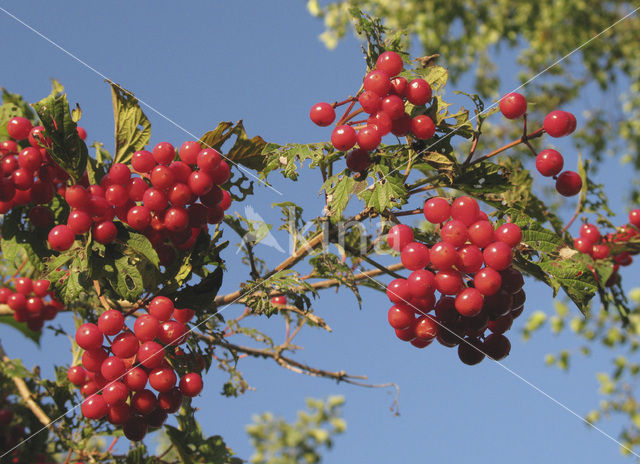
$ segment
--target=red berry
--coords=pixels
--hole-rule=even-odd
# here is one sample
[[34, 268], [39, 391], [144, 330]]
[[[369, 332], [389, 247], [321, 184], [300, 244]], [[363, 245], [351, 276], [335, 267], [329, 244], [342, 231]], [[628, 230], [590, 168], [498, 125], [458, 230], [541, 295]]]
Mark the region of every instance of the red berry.
[[430, 251], [430, 260], [433, 266], [437, 269], [448, 269], [457, 263], [458, 257], [456, 248], [452, 244], [445, 242], [439, 242], [434, 244]]
[[15, 288], [17, 292], [26, 296], [32, 292], [33, 288], [33, 283], [31, 279], [27, 277], [19, 277], [15, 282]]
[[164, 296], [155, 296], [151, 301], [148, 306], [148, 310], [150, 314], [162, 322], [171, 319], [175, 308], [173, 302], [168, 298]]
[[593, 244], [597, 243], [600, 240], [601, 236], [600, 232], [597, 226], [592, 224], [584, 223], [580, 228], [580, 237], [585, 239]]
[[388, 297], [391, 302], [401, 304], [405, 304], [412, 296], [410, 292], [408, 283], [406, 279], [395, 279], [386, 287], [386, 293]]
[[32, 147], [28, 147], [23, 149], [18, 156], [18, 163], [20, 167], [29, 171], [33, 173], [42, 165], [43, 159], [39, 149]]
[[151, 368], [159, 367], [162, 363], [164, 359], [164, 348], [159, 344], [152, 341], [148, 341], [142, 344], [141, 344], [138, 350], [138, 360], [144, 367]]
[[321, 102], [313, 106], [310, 111], [310, 119], [317, 125], [323, 127], [329, 126], [335, 119], [335, 111], [333, 107], [329, 104], [325, 102]]
[[126, 367], [124, 363], [121, 358], [115, 356], [111, 356], [106, 359], [102, 363], [100, 371], [104, 378], [108, 380], [114, 380], [119, 378], [126, 373]]
[[87, 375], [86, 370], [81, 366], [77, 365], [69, 368], [67, 375], [68, 380], [73, 384], [77, 386], [81, 386], [85, 383]]
[[130, 419], [131, 415], [131, 407], [126, 403], [117, 403], [109, 406], [107, 413], [107, 420], [112, 424], [117, 425], [121, 425], [126, 423]]
[[403, 63], [402, 59], [398, 53], [391, 51], [386, 51], [379, 55], [376, 62], [376, 69], [382, 71], [390, 76], [394, 76], [398, 74], [402, 71], [403, 67]]
[[424, 207], [424, 217], [430, 222], [434, 224], [439, 224], [449, 219], [451, 215], [451, 207], [447, 199], [440, 197], [433, 197], [426, 201]]
[[470, 241], [475, 245], [481, 248], [485, 247], [489, 244], [493, 242], [494, 238], [494, 231], [493, 227], [489, 221], [481, 220], [472, 224], [468, 229], [468, 233]]
[[488, 327], [491, 332], [495, 334], [501, 334], [507, 331], [511, 328], [513, 322], [513, 318], [510, 313], [500, 317], [499, 317], [492, 321], [489, 320]]
[[347, 166], [351, 171], [358, 172], [362, 172], [367, 170], [371, 164], [371, 160], [368, 151], [363, 149], [357, 149], [352, 151], [347, 155], [346, 162]]
[[164, 217], [164, 224], [167, 229], [172, 232], [177, 232], [185, 230], [189, 224], [189, 216], [185, 208], [173, 207], [167, 210]]
[[444, 295], [453, 295], [458, 293], [463, 286], [462, 276], [458, 271], [451, 269], [445, 269], [437, 272], [435, 276], [435, 286], [438, 291]]
[[358, 98], [358, 100], [363, 109], [365, 113], [372, 114], [376, 113], [380, 110], [382, 102], [381, 96], [374, 92], [370, 91], [363, 91]]
[[507, 337], [501, 334], [497, 334], [493, 333], [486, 338], [483, 343], [482, 347], [484, 352], [492, 359], [498, 361], [505, 358], [509, 354], [511, 347], [511, 345]]
[[640, 228], [640, 209], [634, 209], [628, 214], [629, 221], [632, 225], [638, 228]]
[[412, 326], [415, 324], [415, 319], [414, 310], [410, 307], [406, 305], [402, 304], [396, 304], [389, 309], [388, 314], [388, 321], [391, 326], [396, 329], [403, 330]]
[[172, 170], [168, 166], [162, 165], [157, 165], [151, 172], [150, 178], [153, 186], [161, 190], [165, 190], [171, 187], [175, 182], [175, 176]]
[[414, 328], [414, 326], [411, 326], [405, 329], [395, 329], [395, 333], [398, 338], [403, 341], [409, 341], [409, 342], [415, 339], [416, 338]]
[[484, 300], [480, 291], [475, 288], [465, 288], [455, 297], [455, 308], [462, 316], [469, 317], [477, 316], [482, 310]]
[[98, 319], [98, 327], [100, 331], [105, 335], [111, 336], [116, 334], [120, 332], [124, 325], [124, 315], [120, 311], [116, 310], [108, 310], [102, 313]]
[[64, 196], [66, 201], [70, 207], [75, 208], [82, 208], [86, 206], [90, 196], [88, 192], [82, 186], [78, 185], [73, 185], [66, 188]]
[[132, 397], [130, 402], [133, 409], [137, 412], [143, 415], [149, 414], [156, 408], [157, 404], [157, 399], [154, 393], [147, 389], [143, 390], [135, 393]]
[[501, 271], [509, 267], [512, 261], [512, 250], [510, 246], [503, 242], [497, 241], [499, 242], [494, 242], [486, 247], [483, 252], [484, 260], [487, 266], [497, 271]]
[[[176, 308], [174, 311], [173, 316], [176, 321], [181, 322], [184, 324], [192, 320], [195, 315], [195, 311], [191, 309], [185, 308], [180, 309]], [[286, 298], [285, 301], [286, 303]]]
[[170, 320], [161, 324], [158, 336], [160, 342], [166, 345], [170, 345], [181, 344], [187, 341], [187, 336], [189, 332], [187, 327], [182, 323], [174, 320]]
[[460, 359], [464, 364], [471, 365], [475, 365], [481, 362], [485, 358], [485, 354], [482, 351], [482, 342], [476, 338], [467, 337], [458, 345], [458, 355]]
[[175, 387], [170, 390], [165, 392], [160, 392], [158, 395], [158, 405], [160, 408], [168, 413], [174, 413], [178, 411], [182, 403], [183, 396], [179, 388]]
[[32, 128], [32, 124], [27, 118], [18, 116], [10, 119], [7, 123], [6, 127], [8, 135], [12, 138], [16, 140], [23, 140], [27, 139], [30, 132]]
[[489, 267], [487, 267], [477, 272], [474, 277], [474, 287], [481, 293], [486, 296], [494, 295], [500, 290], [502, 283], [502, 278], [499, 272]]
[[365, 76], [363, 85], [365, 90], [371, 91], [383, 97], [389, 93], [391, 86], [390, 80], [390, 76], [386, 73], [380, 70], [373, 70]]
[[173, 389], [177, 381], [177, 377], [175, 371], [170, 367], [162, 367], [154, 369], [150, 372], [149, 377], [149, 383], [152, 388], [159, 392], [167, 392]]
[[609, 257], [610, 251], [610, 247], [604, 244], [597, 244], [592, 246], [591, 256], [595, 259], [605, 259]]
[[33, 185], [34, 181], [33, 173], [23, 168], [19, 168], [12, 174], [11, 178], [16, 189], [23, 191], [27, 190]]
[[387, 242], [389, 246], [396, 251], [400, 251], [408, 244], [414, 241], [414, 235], [413, 230], [409, 226], [402, 224], [397, 224], [390, 229], [387, 235]]
[[220, 153], [214, 149], [208, 148], [199, 152], [196, 163], [199, 169], [208, 173], [211, 175], [217, 170], [220, 165], [222, 161], [222, 157]]
[[103, 362], [107, 359], [108, 355], [104, 349], [101, 347], [94, 350], [87, 351], [83, 354], [81, 359], [83, 367], [88, 371], [93, 372], [100, 372], [101, 367]]
[[155, 146], [152, 152], [153, 157], [156, 163], [163, 165], [168, 165], [174, 160], [176, 153], [175, 149], [170, 143], [166, 142], [161, 142]]
[[179, 157], [181, 160], [189, 165], [194, 165], [197, 161], [197, 156], [202, 148], [199, 142], [193, 141], [185, 141], [181, 146], [179, 150]]
[[390, 93], [404, 98], [407, 88], [408, 84], [407, 80], [403, 77], [396, 77], [391, 80], [391, 86]]
[[546, 177], [552, 177], [557, 175], [561, 172], [564, 165], [564, 160], [561, 154], [557, 151], [553, 149], [544, 149], [536, 156], [536, 167], [540, 174]]
[[423, 315], [416, 320], [414, 332], [417, 338], [423, 340], [431, 340], [436, 337], [439, 324], [432, 316], [427, 315]]
[[575, 117], [571, 114], [564, 111], [556, 110], [548, 113], [543, 122], [543, 129], [552, 137], [560, 137], [568, 135], [575, 129]]
[[151, 213], [150, 209], [145, 206], [135, 206], [128, 210], [126, 220], [129, 225], [135, 230], [142, 231], [149, 227], [151, 223]]
[[484, 260], [482, 252], [476, 245], [470, 244], [460, 247], [457, 252], [458, 258], [455, 266], [462, 272], [469, 274], [474, 273], [481, 268]]
[[133, 416], [123, 424], [123, 432], [126, 438], [132, 441], [141, 441], [146, 435], [148, 426], [143, 418], [138, 416]]
[[130, 170], [128, 166], [122, 163], [114, 163], [110, 169], [108, 175], [111, 182], [115, 184], [123, 186], [127, 184], [130, 179], [131, 175]]
[[582, 180], [580, 176], [576, 173], [572, 171], [563, 171], [558, 177], [556, 181], [556, 189], [561, 195], [566, 196], [573, 196], [579, 193], [582, 187]]
[[431, 100], [432, 96], [432, 90], [428, 82], [421, 78], [417, 78], [409, 82], [408, 86], [405, 92], [405, 95], [408, 101], [412, 104], [418, 106], [424, 105]]
[[203, 386], [203, 382], [201, 376], [197, 373], [194, 372], [185, 374], [180, 380], [179, 387], [182, 394], [186, 396], [193, 397], [199, 394], [202, 390]]
[[376, 149], [379, 145], [381, 141], [381, 136], [380, 132], [376, 126], [368, 125], [363, 128], [357, 133], [356, 138], [357, 142], [361, 149], [368, 150], [372, 150]]
[[129, 195], [127, 189], [122, 185], [118, 184], [114, 184], [106, 188], [105, 194], [105, 198], [109, 204], [116, 207], [124, 205], [129, 199]]
[[390, 95], [382, 99], [381, 108], [384, 112], [388, 114], [391, 120], [395, 120], [401, 118], [405, 113], [405, 107], [404, 102], [400, 96], [394, 95]]
[[409, 115], [405, 113], [402, 117], [392, 121], [391, 131], [395, 136], [399, 137], [403, 137], [409, 134], [411, 130], [411, 123], [412, 119]]
[[147, 383], [148, 377], [147, 373], [143, 369], [139, 367], [133, 367], [128, 371], [123, 378], [123, 381], [129, 390], [134, 391], [139, 391], [143, 390]]
[[500, 110], [504, 116], [508, 119], [515, 119], [519, 118], [526, 113], [527, 107], [527, 102], [525, 98], [520, 94], [515, 92], [511, 92], [506, 95], [500, 100], [499, 105]]
[[107, 405], [104, 399], [99, 395], [94, 394], [89, 397], [82, 402], [81, 408], [82, 414], [86, 417], [90, 419], [98, 420], [105, 416], [107, 412]]
[[160, 326], [159, 322], [153, 315], [146, 314], [137, 318], [136, 322], [134, 324], [134, 332], [137, 338], [142, 342], [150, 341], [156, 338], [158, 334]]
[[34, 282], [33, 283], [33, 291], [36, 296], [40, 297], [44, 297], [47, 295], [50, 285], [50, 281], [45, 279], [41, 279]]
[[455, 199], [451, 207], [451, 216], [452, 218], [460, 221], [466, 225], [469, 226], [476, 222], [479, 218], [480, 209], [476, 200], [467, 196], [462, 196]]
[[77, 125], [76, 130], [81, 140], [86, 140], [87, 134], [86, 130], [82, 127]]
[[112, 341], [111, 348], [113, 354], [121, 358], [129, 358], [133, 356], [137, 353], [139, 348], [139, 344], [138, 340], [135, 335], [131, 332], [124, 332], [116, 336], [116, 338]]
[[401, 260], [406, 269], [413, 270], [423, 269], [425, 267], [429, 264], [429, 250], [427, 246], [423, 244], [415, 242], [411, 242], [404, 247], [401, 252]]
[[139, 173], [148, 173], [155, 167], [156, 163], [152, 153], [146, 150], [142, 150], [136, 152], [132, 155], [131, 164], [135, 171]]
[[378, 131], [381, 137], [389, 133], [393, 126], [393, 122], [390, 116], [384, 111], [378, 111], [373, 115], [367, 118], [367, 122], [368, 126], [375, 127]]
[[212, 182], [213, 180], [214, 185], [222, 185], [226, 183], [230, 178], [230, 167], [226, 161], [222, 160], [211, 174]]
[[76, 341], [80, 347], [86, 350], [95, 350], [101, 347], [103, 340], [103, 336], [98, 327], [98, 326], [92, 323], [85, 323], [77, 329], [75, 337]]
[[71, 230], [73, 234], [83, 234], [89, 231], [91, 227], [92, 223], [92, 219], [85, 211], [81, 210], [75, 210], [70, 213], [67, 222], [67, 227]]
[[468, 237], [466, 225], [460, 221], [454, 219], [447, 222], [442, 226], [440, 233], [442, 241], [450, 244], [456, 247], [460, 247], [466, 243]]
[[435, 278], [434, 274], [427, 270], [419, 269], [412, 272], [409, 276], [407, 280], [408, 289], [412, 296], [418, 298], [424, 298], [433, 295], [434, 289]]
[[109, 244], [115, 241], [117, 234], [117, 229], [113, 221], [109, 220], [100, 222], [94, 224], [92, 228], [92, 235], [95, 240], [99, 243], [104, 244]]
[[500, 241], [505, 243], [511, 247], [514, 247], [520, 243], [522, 239], [522, 232], [519, 226], [513, 223], [506, 223], [497, 228], [494, 234], [495, 241]]
[[430, 139], [435, 133], [435, 125], [433, 121], [429, 116], [425, 115], [418, 115], [413, 118], [411, 122], [411, 131], [415, 137], [419, 139], [426, 140]]

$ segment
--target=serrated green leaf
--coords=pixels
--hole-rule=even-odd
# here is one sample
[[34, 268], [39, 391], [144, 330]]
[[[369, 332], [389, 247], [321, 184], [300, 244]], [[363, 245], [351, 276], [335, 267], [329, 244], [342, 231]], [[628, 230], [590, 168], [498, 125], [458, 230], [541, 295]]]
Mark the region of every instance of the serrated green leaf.
[[322, 189], [327, 193], [327, 205], [329, 214], [334, 221], [340, 218], [351, 197], [356, 191], [356, 185], [362, 185], [362, 183], [357, 182], [351, 177], [347, 175], [344, 172], [330, 177], [324, 182]]
[[88, 149], [83, 140], [79, 137], [76, 124], [71, 115], [66, 94], [58, 95], [53, 94], [32, 105], [38, 115], [48, 137], [51, 141], [52, 145], [48, 151], [56, 163], [69, 174], [72, 179], [76, 182], [80, 180], [86, 168], [88, 156]]
[[590, 300], [595, 296], [598, 289], [598, 285], [592, 272], [585, 263], [575, 259], [568, 260], [563, 259], [552, 261], [543, 261], [539, 263], [540, 267], [558, 281], [562, 288], [583, 313], [587, 314]]
[[262, 153], [264, 160], [264, 165], [260, 173], [260, 177], [265, 179], [271, 171], [278, 170], [285, 177], [296, 181], [298, 177], [298, 167], [303, 168], [305, 160], [311, 160], [310, 167], [315, 167], [325, 158], [324, 145], [314, 144], [289, 144], [281, 146], [273, 143], [269, 143], [264, 146]]
[[431, 66], [424, 68], [404, 71], [399, 75], [409, 80], [419, 77], [427, 81], [430, 85], [433, 91], [437, 91], [446, 85], [448, 78], [448, 72], [446, 68], [437, 65], [435, 66]]
[[188, 286], [176, 293], [172, 294], [177, 307], [193, 308], [199, 312], [206, 312], [215, 307], [214, 300], [222, 284], [223, 274], [222, 269], [218, 267], [211, 273], [204, 278], [197, 284], [192, 286]]
[[508, 209], [505, 213], [510, 217], [512, 222], [519, 226], [522, 230], [522, 241], [534, 249], [548, 253], [556, 252], [562, 245], [562, 239], [558, 234], [543, 227], [538, 222], [521, 211], [514, 209]]
[[266, 143], [260, 136], [255, 136], [249, 139], [243, 125], [241, 120], [234, 124], [231, 122], [222, 122], [213, 130], [206, 133], [201, 137], [200, 142], [205, 146], [220, 150], [224, 143], [234, 136], [237, 136], [234, 144], [228, 152], [226, 158], [245, 167], [259, 171], [263, 168], [265, 161], [262, 153]]
[[149, 143], [151, 132], [151, 124], [139, 105], [137, 100], [133, 94], [115, 83], [107, 81], [111, 88], [115, 125], [115, 150], [113, 163], [129, 163], [134, 152], [141, 150]]
[[115, 270], [115, 275], [111, 274], [109, 278], [111, 284], [113, 288], [122, 299], [129, 301], [134, 301], [144, 292], [144, 281], [141, 273], [138, 267], [131, 262], [131, 257], [125, 255], [114, 260]]
[[29, 329], [26, 323], [22, 322], [18, 322], [10, 315], [0, 315], [0, 323], [13, 327], [21, 333], [27, 338], [33, 341], [39, 346], [42, 333], [42, 331], [35, 332]]
[[186, 433], [182, 431], [177, 428], [170, 425], [165, 425], [165, 430], [171, 442], [174, 446], [180, 457], [183, 463], [188, 464], [193, 462], [191, 458], [192, 452], [184, 445], [188, 442]]
[[126, 246], [125, 250], [130, 251], [149, 262], [154, 268], [159, 269], [159, 257], [154, 247], [146, 236], [136, 232], [122, 228], [118, 234], [118, 238], [122, 240]]

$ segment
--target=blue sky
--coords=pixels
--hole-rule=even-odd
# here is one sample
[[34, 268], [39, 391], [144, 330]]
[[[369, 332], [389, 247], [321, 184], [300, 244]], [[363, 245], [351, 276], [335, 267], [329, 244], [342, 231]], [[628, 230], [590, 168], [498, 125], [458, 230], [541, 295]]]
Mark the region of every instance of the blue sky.
[[[544, 332], [525, 344], [518, 335], [525, 318], [518, 319], [512, 332], [512, 352], [504, 363], [513, 373], [488, 360], [473, 368], [461, 365], [455, 352], [435, 345], [420, 351], [396, 340], [386, 321], [387, 301], [384, 295], [365, 289], [363, 309], [359, 311], [353, 295], [330, 291], [314, 304], [317, 312], [333, 327], [331, 335], [311, 328], [300, 335], [297, 343], [305, 347], [299, 359], [322, 368], [368, 375], [372, 383], [397, 382], [401, 389], [399, 418], [388, 412], [393, 398], [389, 391], [354, 387], [298, 375], [267, 361], [242, 360], [241, 369], [254, 390], [237, 399], [226, 399], [218, 394], [225, 379], [213, 369], [205, 379], [205, 391], [195, 404], [201, 409], [197, 416], [208, 434], [221, 434], [238, 455], [247, 459], [251, 452], [243, 427], [251, 421], [251, 414], [268, 410], [291, 419], [308, 396], [346, 395], [347, 434], [338, 438], [325, 463], [417, 461], [520, 463], [557, 462], [629, 462], [629, 458], [622, 458], [616, 445], [527, 384], [533, 384], [582, 416], [599, 402], [595, 372], [607, 371], [614, 353], [596, 351], [590, 359], [576, 357], [568, 375], [543, 366], [544, 354], [580, 346], [572, 336], [553, 337]], [[316, 128], [308, 119], [308, 109], [317, 101], [340, 99], [357, 90], [365, 68], [358, 41], [350, 37], [334, 51], [328, 51], [316, 38], [323, 29], [321, 22], [309, 16], [302, 2], [153, 2], [91, 2], [37, 3], [3, 1], [1, 6], [50, 38], [193, 134], [202, 134], [224, 120], [244, 120], [248, 133], [278, 143], [328, 140], [330, 129]], [[0, 27], [4, 43], [1, 85], [35, 102], [50, 92], [50, 76], [64, 83], [71, 103], [80, 102], [89, 141], [99, 140], [113, 147], [113, 122], [109, 90], [103, 79], [0, 11]], [[266, 188], [247, 202], [268, 221], [278, 219], [270, 204], [296, 197], [307, 210], [306, 218], [320, 213], [320, 176], [304, 175], [299, 183], [274, 182], [284, 197]], [[51, 365], [69, 363], [68, 340], [45, 335], [43, 351], [18, 336], [12, 329], [0, 326], [0, 338], [10, 355], [22, 355], [26, 365], [39, 364], [45, 373], [51, 373]], [[177, 146], [192, 138], [170, 122], [145, 108], [152, 123], [152, 145], [167, 140]], [[525, 311], [552, 311], [551, 290], [537, 283], [526, 282], [528, 297]], [[613, 181], [630, 176], [613, 160], [600, 181], [608, 182], [611, 199], [622, 199], [625, 183]], [[222, 291], [233, 291], [249, 274], [229, 248], [229, 269]], [[277, 336], [283, 330], [274, 319], [254, 322]], [[508, 53], [498, 66], [505, 75], [516, 75]], [[621, 424], [615, 419], [601, 424], [606, 432], [616, 437]], [[270, 249], [258, 250], [274, 264], [282, 258]], [[71, 319], [63, 315], [56, 320], [72, 328]], [[223, 315], [238, 313], [243, 308], [228, 308]], [[617, 201], [617, 211], [623, 213], [622, 202]]]

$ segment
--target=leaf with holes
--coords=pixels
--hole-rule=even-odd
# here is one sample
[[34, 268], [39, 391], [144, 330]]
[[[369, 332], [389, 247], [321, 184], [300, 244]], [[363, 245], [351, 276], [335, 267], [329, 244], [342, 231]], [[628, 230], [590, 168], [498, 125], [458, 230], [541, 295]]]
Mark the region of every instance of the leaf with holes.
[[200, 139], [203, 146], [210, 147], [220, 151], [225, 142], [236, 135], [236, 140], [226, 156], [230, 160], [234, 163], [240, 164], [250, 169], [260, 171], [264, 166], [264, 158], [262, 153], [266, 143], [260, 136], [256, 136], [249, 138], [244, 128], [241, 120], [234, 124], [231, 122], [221, 122], [215, 129], [204, 134]]

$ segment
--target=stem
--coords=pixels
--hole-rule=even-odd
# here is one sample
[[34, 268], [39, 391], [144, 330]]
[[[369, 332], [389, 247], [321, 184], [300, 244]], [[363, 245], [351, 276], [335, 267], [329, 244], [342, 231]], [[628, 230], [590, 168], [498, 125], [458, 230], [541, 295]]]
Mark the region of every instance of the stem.
[[413, 195], [413, 194], [421, 192], [426, 191], [432, 190], [437, 188], [437, 186], [429, 185], [431, 186], [425, 186], [414, 189], [408, 192], [409, 195]]
[[521, 143], [524, 143], [532, 138], [536, 138], [541, 136], [545, 133], [543, 127], [534, 132], [525, 136], [525, 135], [519, 139], [509, 143], [498, 149], [488, 154], [481, 157], [470, 163], [471, 164], [475, 164], [495, 156], [507, 150], [516, 146]]
[[393, 214], [397, 217], [402, 216], [422, 214], [424, 209], [418, 208], [417, 209], [405, 211], [400, 211]]
[[10, 277], [8, 280], [9, 282], [14, 280], [19, 274], [21, 272], [28, 262], [28, 258], [26, 257], [25, 257], [21, 264], [18, 267], [14, 273]]
[[259, 278], [260, 276], [256, 266], [255, 259], [253, 252], [253, 246], [247, 242], [246, 241], [245, 245], [250, 266], [250, 274], [251, 278], [255, 280]]
[[354, 102], [356, 99], [355, 97], [351, 96], [346, 99], [340, 102], [334, 102], [331, 106], [334, 108], [338, 107], [350, 102]]
[[[349, 114], [345, 114], [341, 119], [338, 124], [339, 125], [345, 124], [359, 114], [363, 113], [365, 111], [361, 108], [358, 109]], [[352, 105], [349, 109], [353, 106], [353, 102]]]

